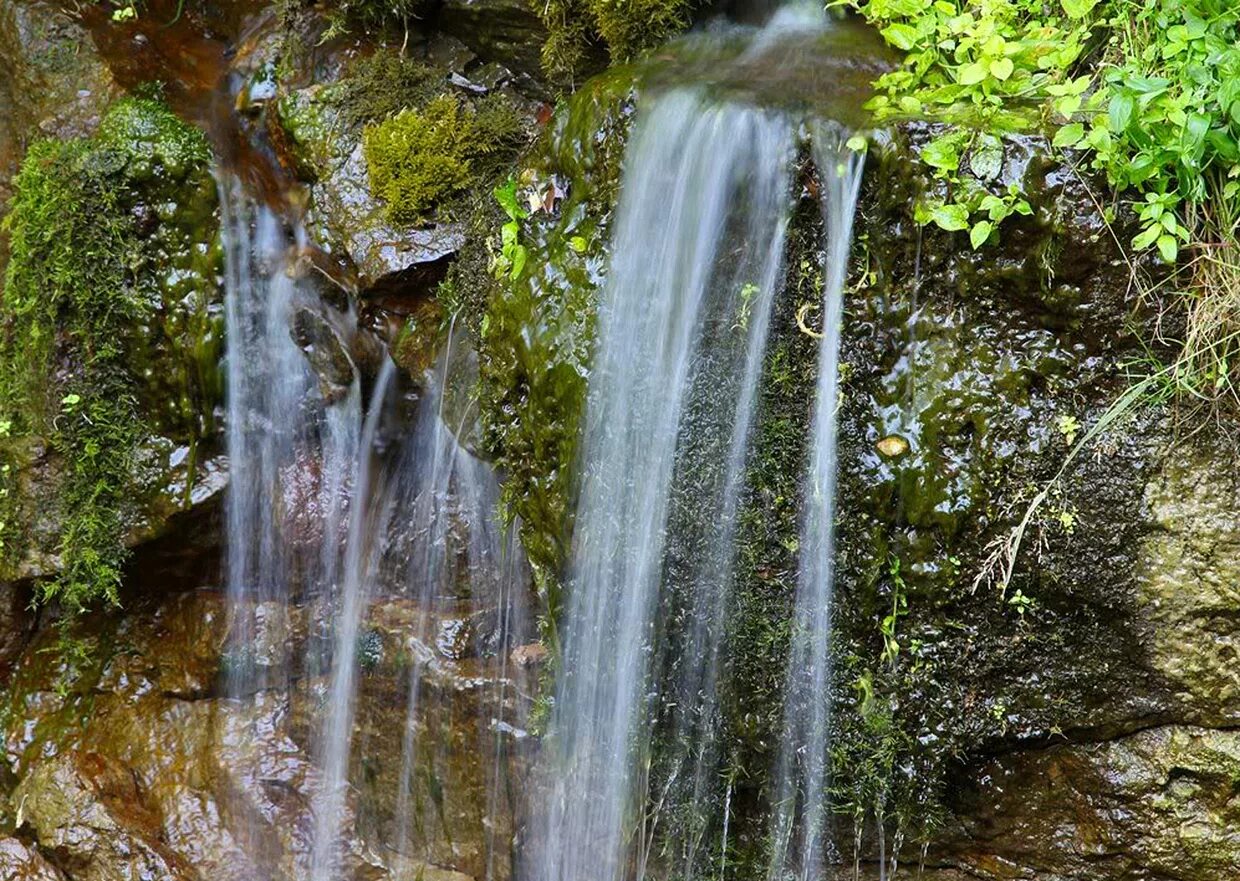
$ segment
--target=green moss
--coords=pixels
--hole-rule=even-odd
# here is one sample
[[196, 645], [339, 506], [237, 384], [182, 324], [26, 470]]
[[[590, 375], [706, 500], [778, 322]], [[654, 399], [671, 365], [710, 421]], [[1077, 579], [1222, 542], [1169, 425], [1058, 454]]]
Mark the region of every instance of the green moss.
[[442, 92], [445, 79], [443, 72], [394, 50], [381, 49], [353, 64], [340, 84], [339, 104], [346, 122], [351, 125], [363, 125], [384, 120], [406, 109], [424, 106]]
[[[328, 28], [323, 37], [324, 41], [356, 31], [365, 33], [407, 27], [409, 22], [417, 17], [416, 13], [422, 4], [421, 0], [337, 0], [327, 11]], [[297, 0], [281, 0], [283, 18], [287, 20], [295, 11]]]
[[423, 110], [406, 109], [391, 118], [367, 128], [363, 137], [364, 151], [372, 192], [386, 202], [388, 215], [393, 222], [408, 223], [417, 221], [446, 196], [466, 188], [472, 181], [470, 162], [470, 129], [467, 113], [456, 98], [445, 95], [432, 100]]
[[613, 62], [626, 62], [659, 45], [689, 25], [696, 0], [549, 0], [539, 4], [541, 17], [549, 35], [543, 47], [543, 64], [548, 73], [559, 79], [570, 80], [582, 70], [592, 53], [601, 46], [605, 47]]
[[[485, 441], [489, 452], [506, 475], [502, 501], [508, 516], [520, 519], [522, 543], [532, 563], [544, 605], [544, 637], [555, 646], [554, 622], [559, 610], [559, 574], [565, 560], [570, 529], [573, 464], [584, 403], [597, 293], [606, 263], [607, 230], [616, 197], [634, 79], [631, 71], [618, 69], [588, 83], [553, 117], [518, 184], [519, 203], [544, 206], [519, 222], [518, 240], [529, 256], [514, 274], [511, 266], [498, 279], [490, 275], [488, 254], [476, 248], [463, 254], [459, 270], [449, 277], [452, 292], [478, 342]], [[475, 215], [494, 251], [498, 229], [508, 219], [493, 199]], [[545, 211], [547, 193], [561, 191], [567, 183], [567, 196]], [[481, 323], [473, 324], [470, 315], [482, 315]]]
[[503, 96], [488, 97], [474, 106], [446, 93], [432, 100], [421, 109], [408, 108], [383, 121], [367, 126], [363, 133], [363, 147], [372, 192], [385, 202], [390, 221], [401, 224], [419, 222], [445, 199], [489, 178], [514, 152], [523, 135], [523, 126], [515, 110]]
[[[4, 225], [13, 242], [0, 311], [0, 424], [5, 428], [6, 502], [4, 562], [13, 567], [25, 551], [21, 521], [54, 513], [25, 510], [14, 470], [25, 463], [18, 453], [33, 438], [43, 437], [61, 461], [54, 517], [58, 525], [59, 575], [39, 585], [40, 602], [57, 601], [71, 617], [100, 601], [116, 604], [126, 553], [124, 541], [131, 509], [136, 500], [136, 455], [140, 443], [157, 427], [193, 442], [210, 427], [202, 419], [218, 389], [213, 376], [219, 341], [207, 309], [218, 254], [208, 242], [214, 238], [207, 141], [154, 100], [124, 99], [112, 107], [94, 138], [33, 144], [14, 182], [16, 196]], [[147, 363], [157, 350], [163, 359], [157, 379]], [[168, 395], [169, 384], [180, 387], [180, 394]]]

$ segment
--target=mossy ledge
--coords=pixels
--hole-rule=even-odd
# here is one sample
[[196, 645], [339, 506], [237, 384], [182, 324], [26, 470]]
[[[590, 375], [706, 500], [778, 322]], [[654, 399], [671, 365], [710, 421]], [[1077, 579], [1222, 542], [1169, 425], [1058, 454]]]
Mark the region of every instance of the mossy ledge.
[[[7, 578], [24, 575], [29, 554], [51, 558], [36, 570], [56, 573], [38, 582], [35, 597], [43, 604], [56, 603], [69, 619], [100, 603], [118, 603], [128, 535], [149, 492], [146, 470], [159, 468], [146, 449], [155, 434], [193, 450], [213, 430], [209, 416], [218, 397], [219, 316], [212, 311], [219, 257], [214, 188], [209, 172], [210, 153], [204, 135], [181, 122], [156, 98], [132, 97], [115, 102], [92, 137], [33, 143], [14, 182], [15, 196], [4, 224], [12, 245], [0, 312], [0, 446], [3, 472], [2, 565]], [[158, 352], [159, 370], [150, 369]]]

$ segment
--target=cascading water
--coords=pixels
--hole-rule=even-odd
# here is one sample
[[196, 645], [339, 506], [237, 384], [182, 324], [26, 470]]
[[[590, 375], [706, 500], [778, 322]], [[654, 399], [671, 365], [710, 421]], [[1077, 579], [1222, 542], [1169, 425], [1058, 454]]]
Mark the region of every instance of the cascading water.
[[[382, 535], [393, 506], [390, 495], [376, 506], [369, 504], [372, 487], [372, 456], [385, 401], [393, 382], [395, 364], [385, 358], [371, 398], [351, 469], [352, 496], [342, 564], [339, 573], [340, 584], [333, 611], [335, 636], [332, 657], [332, 672], [321, 727], [319, 765], [322, 780], [315, 805], [315, 834], [311, 859], [310, 881], [333, 881], [340, 872], [339, 836], [346, 798], [349, 751], [351, 747], [358, 661], [356, 648], [364, 613], [375, 571], [376, 557], [374, 535]], [[334, 534], [330, 520], [324, 532]]]
[[837, 413], [839, 392], [839, 353], [843, 314], [843, 294], [862, 167], [860, 155], [844, 147], [841, 135], [819, 125], [814, 136], [814, 153], [821, 180], [826, 240], [822, 311], [822, 328], [810, 455], [807, 472], [792, 641], [784, 691], [784, 725], [777, 771], [769, 879], [777, 881], [793, 874], [804, 881], [820, 878], [823, 872], [827, 799], [831, 608], [835, 563], [835, 488], [837, 465]]
[[[230, 610], [228, 689], [236, 701], [225, 735], [244, 755], [246, 742], [271, 732], [258, 730], [289, 714], [286, 706], [273, 715], [254, 712], [273, 685], [284, 694], [294, 671], [308, 675], [306, 685], [317, 708], [309, 733], [315, 761], [307, 839], [291, 864], [258, 818], [276, 815], [262, 785], [243, 787], [231, 812], [253, 825], [237, 835], [246, 859], [234, 877], [254, 881], [279, 873], [312, 881], [336, 881], [348, 875], [351, 775], [363, 629], [372, 600], [409, 596], [416, 610], [405, 640], [412, 658], [402, 771], [395, 796], [395, 877], [419, 877], [420, 869], [402, 870], [398, 861], [414, 849], [408, 834], [425, 823], [411, 783], [435, 745], [417, 742], [428, 699], [422, 676], [448, 653], [445, 621], [490, 615], [477, 637], [479, 655], [500, 658], [500, 675], [479, 679], [479, 714], [486, 726], [476, 734], [477, 753], [491, 778], [482, 822], [490, 850], [498, 851], [496, 815], [508, 807], [502, 788], [505, 751], [521, 722], [507, 669], [507, 650], [529, 630], [525, 598], [529, 577], [514, 531], [500, 528], [497, 518], [499, 482], [489, 467], [465, 451], [459, 439], [477, 414], [444, 412], [452, 349], [445, 353], [442, 370], [429, 373], [409, 431], [399, 423], [408, 411], [393, 362], [384, 358], [363, 414], [360, 374], [344, 347], [355, 328], [355, 317], [326, 306], [311, 285], [297, 280], [296, 249], [305, 245], [269, 208], [249, 202], [236, 180], [220, 183], [226, 235], [229, 408], [228, 443], [232, 472], [228, 503], [227, 557]], [[349, 375], [326, 377], [312, 368], [316, 349], [337, 344]], [[290, 636], [301, 618], [312, 626], [304, 658], [289, 657]]]
[[[615, 881], [647, 875], [657, 837], [670, 869], [689, 879], [712, 873], [701, 847], [712, 827], [726, 837], [727, 817], [709, 816], [710, 805], [727, 804], [719, 763], [719, 682], [733, 582], [737, 512], [743, 488], [772, 303], [782, 288], [784, 250], [801, 116], [793, 111], [765, 109], [751, 97], [701, 86], [662, 91], [641, 106], [627, 154], [608, 282], [599, 310], [598, 341], [588, 399], [561, 668], [547, 748], [540, 831], [523, 875], [531, 881]], [[861, 166], [836, 129], [815, 123], [812, 131], [829, 232], [819, 382], [803, 524], [793, 641], [787, 679], [787, 707], [773, 805], [771, 877], [820, 878], [826, 826], [826, 773], [838, 350], [843, 286]], [[821, 12], [795, 8], [778, 13], [728, 65], [734, 81], [773, 58], [793, 54], [829, 27]], [[663, 733], [657, 750], [651, 746], [652, 729]]]
[[408, 637], [410, 653], [405, 729], [395, 815], [395, 851], [412, 857], [410, 832], [426, 822], [427, 807], [418, 803], [414, 783], [419, 771], [436, 765], [437, 738], [426, 736], [426, 704], [433, 696], [433, 667], [454, 650], [447, 647], [461, 625], [460, 612], [482, 612], [484, 619], [472, 637], [486, 643], [480, 653], [499, 659], [498, 675], [491, 677], [492, 688], [479, 691], [481, 730], [475, 732], [478, 761], [486, 763], [487, 803], [484, 809], [487, 877], [493, 877], [500, 847], [497, 837], [500, 815], [510, 807], [502, 770], [510, 735], [517, 735], [524, 720], [515, 707], [508, 667], [509, 648], [530, 635], [526, 596], [529, 574], [513, 528], [503, 529], [498, 521], [499, 481], [491, 468], [468, 452], [461, 442], [476, 416], [471, 399], [458, 408], [450, 407], [454, 368], [470, 356], [451, 338], [437, 368], [424, 375], [425, 390], [411, 434], [406, 440], [393, 490], [409, 507], [401, 521], [405, 532], [393, 538], [389, 556], [400, 566], [415, 613]]
[[[731, 538], [770, 306], [780, 272], [789, 195], [794, 124], [777, 113], [713, 102], [695, 90], [676, 90], [660, 97], [637, 121], [621, 199], [610, 280], [600, 311], [599, 343], [590, 391], [563, 663], [552, 730], [552, 774], [542, 844], [532, 876], [552, 881], [623, 878], [631, 858], [628, 825], [640, 799], [652, 702], [648, 687], [659, 644], [656, 618], [664, 566], [666, 528], [684, 406], [694, 384], [723, 381], [735, 404], [725, 404], [720, 449], [727, 460], [712, 493], [718, 504], [688, 589], [690, 631], [677, 663], [682, 712], [676, 712], [674, 725], [689, 748], [681, 758], [694, 790], [705, 776], [713, 724], [714, 680], [731, 563]], [[744, 250], [737, 261], [727, 260], [727, 249], [740, 241]], [[714, 359], [733, 368], [713, 373]]]
[[[276, 502], [282, 478], [318, 433], [319, 420], [308, 415], [304, 404], [315, 388], [313, 374], [289, 333], [298, 288], [286, 272], [289, 240], [278, 217], [266, 207], [252, 205], [236, 179], [225, 179], [220, 186], [226, 259], [226, 294], [228, 405], [227, 442], [231, 479], [227, 502], [227, 586], [231, 611], [229, 690], [235, 696], [250, 693], [270, 670], [284, 670], [283, 640], [268, 642], [258, 630], [267, 625], [277, 634], [287, 625], [287, 599], [293, 551], [283, 539], [276, 516]], [[333, 474], [324, 484], [339, 484], [342, 476]], [[332, 491], [331, 496], [338, 503], [341, 494]], [[333, 455], [333, 464], [344, 457]]]

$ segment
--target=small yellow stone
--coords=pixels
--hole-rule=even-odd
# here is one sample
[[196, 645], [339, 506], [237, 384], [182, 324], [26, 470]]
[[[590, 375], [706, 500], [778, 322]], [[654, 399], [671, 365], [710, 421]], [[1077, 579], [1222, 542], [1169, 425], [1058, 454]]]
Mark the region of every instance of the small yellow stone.
[[877, 442], [877, 448], [880, 453], [889, 458], [897, 458], [904, 455], [909, 449], [909, 444], [907, 440], [898, 435], [890, 435]]

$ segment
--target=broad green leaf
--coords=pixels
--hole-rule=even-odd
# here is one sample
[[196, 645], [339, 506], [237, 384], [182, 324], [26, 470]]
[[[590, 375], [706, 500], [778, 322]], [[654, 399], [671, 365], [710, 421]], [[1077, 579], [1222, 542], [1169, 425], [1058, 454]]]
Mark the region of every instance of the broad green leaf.
[[1014, 71], [1014, 64], [1010, 58], [1004, 57], [990, 62], [989, 71], [995, 78], [1002, 81], [1008, 79]]
[[959, 166], [959, 156], [956, 137], [951, 133], [937, 138], [931, 141], [922, 149], [921, 157], [924, 162], [932, 167], [948, 171], [956, 171]]
[[1116, 93], [1111, 99], [1108, 109], [1108, 121], [1110, 129], [1117, 134], [1122, 133], [1127, 130], [1133, 115], [1135, 104], [1132, 94], [1122, 91]]
[[1162, 231], [1158, 223], [1148, 227], [1132, 239], [1131, 244], [1135, 250], [1143, 250], [1151, 245], [1159, 236]]
[[1157, 241], [1157, 246], [1161, 256], [1164, 261], [1171, 263], [1175, 261], [1178, 254], [1178, 243], [1174, 236], [1168, 235], [1161, 235]]
[[939, 205], [932, 208], [930, 218], [937, 226], [948, 231], [959, 231], [968, 228], [968, 211], [964, 206], [955, 204], [949, 205]]
[[1064, 11], [1069, 17], [1077, 19], [1082, 18], [1090, 13], [1100, 0], [1060, 0]]
[[982, 82], [986, 77], [988, 72], [986, 67], [981, 62], [973, 62], [959, 69], [958, 82], [964, 85], [974, 85]]
[[993, 224], [987, 220], [983, 220], [974, 224], [970, 231], [970, 240], [973, 248], [977, 249], [988, 240], [993, 229]]
[[1057, 148], [1062, 148], [1074, 146], [1083, 138], [1085, 133], [1083, 124], [1079, 123], [1071, 123], [1060, 128], [1056, 133], [1053, 140], [1053, 146]]
[[904, 51], [909, 51], [914, 47], [918, 35], [916, 29], [910, 25], [901, 23], [895, 23], [882, 30], [881, 33], [888, 43]]

